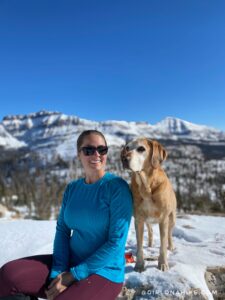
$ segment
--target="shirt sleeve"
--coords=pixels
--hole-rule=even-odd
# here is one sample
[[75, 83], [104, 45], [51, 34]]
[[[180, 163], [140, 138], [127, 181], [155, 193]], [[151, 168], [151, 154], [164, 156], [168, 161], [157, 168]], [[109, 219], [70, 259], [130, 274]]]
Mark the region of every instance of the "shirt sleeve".
[[110, 209], [110, 220], [109, 229], [108, 240], [89, 257], [83, 261], [78, 265], [69, 269], [76, 280], [81, 280], [86, 278], [90, 275], [95, 273], [109, 264], [111, 260], [115, 259], [115, 256], [122, 251], [124, 252], [127, 237], [131, 218], [132, 214], [132, 198], [130, 190], [128, 184], [121, 178], [115, 178], [106, 184], [109, 192], [110, 202], [109, 211]]
[[69, 184], [64, 192], [62, 204], [58, 218], [56, 226], [56, 231], [53, 248], [53, 259], [52, 266], [50, 274], [50, 279], [52, 279], [56, 277], [61, 273], [69, 270], [69, 252], [70, 254], [69, 246], [69, 242], [71, 231], [67, 226], [65, 223], [64, 218], [64, 213], [66, 205], [69, 195]]

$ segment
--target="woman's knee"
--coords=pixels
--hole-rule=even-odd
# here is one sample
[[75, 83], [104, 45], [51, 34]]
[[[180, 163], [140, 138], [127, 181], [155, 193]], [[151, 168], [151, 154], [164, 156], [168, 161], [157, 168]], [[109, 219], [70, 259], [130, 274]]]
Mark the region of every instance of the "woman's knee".
[[8, 262], [0, 268], [0, 296], [4, 296], [10, 293], [10, 291], [14, 288], [16, 279], [15, 275], [15, 271], [13, 267], [13, 262]]

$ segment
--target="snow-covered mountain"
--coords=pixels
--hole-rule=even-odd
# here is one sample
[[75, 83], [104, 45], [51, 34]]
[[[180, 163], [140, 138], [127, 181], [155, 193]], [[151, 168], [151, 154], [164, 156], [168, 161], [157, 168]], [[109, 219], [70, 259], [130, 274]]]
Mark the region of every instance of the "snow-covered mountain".
[[200, 139], [202, 141], [215, 141], [224, 140], [225, 136], [225, 133], [213, 128], [203, 125], [199, 125], [188, 122], [177, 118], [168, 117], [163, 120], [155, 125], [153, 125], [153, 130], [156, 135], [166, 137], [166, 138], [179, 139], [185, 138], [191, 140], [196, 140]]
[[15, 150], [24, 147], [26, 147], [26, 143], [22, 141], [20, 141], [14, 137], [8, 132], [7, 131], [4, 127], [4, 126], [0, 124], [0, 148], [2, 148], [6, 150]]
[[[90, 129], [98, 129], [104, 133], [110, 146], [120, 146], [128, 140], [137, 136], [146, 136], [150, 138], [175, 141], [180, 140], [188, 140], [197, 143], [203, 142], [216, 143], [225, 142], [225, 132], [205, 126], [193, 124], [184, 120], [169, 117], [154, 125], [144, 122], [138, 122], [116, 121], [112, 120], [108, 121], [99, 122], [83, 119], [76, 116], [66, 115], [58, 112], [40, 111], [40, 112], [23, 115], [5, 116], [1, 124], [13, 138], [28, 145], [31, 150], [50, 158], [54, 155], [59, 155], [67, 160], [73, 158], [75, 153], [75, 144], [78, 136], [83, 130]], [[5, 135], [0, 133], [1, 140], [4, 145], [4, 139]]]

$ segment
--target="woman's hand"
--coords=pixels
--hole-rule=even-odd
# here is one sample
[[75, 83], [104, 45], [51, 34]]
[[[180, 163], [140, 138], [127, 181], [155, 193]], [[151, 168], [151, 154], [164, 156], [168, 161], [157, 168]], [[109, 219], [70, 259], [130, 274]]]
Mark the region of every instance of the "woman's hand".
[[45, 292], [48, 300], [52, 300], [58, 295], [62, 292], [74, 282], [76, 281], [70, 272], [64, 272], [60, 274], [54, 279], [53, 279]]

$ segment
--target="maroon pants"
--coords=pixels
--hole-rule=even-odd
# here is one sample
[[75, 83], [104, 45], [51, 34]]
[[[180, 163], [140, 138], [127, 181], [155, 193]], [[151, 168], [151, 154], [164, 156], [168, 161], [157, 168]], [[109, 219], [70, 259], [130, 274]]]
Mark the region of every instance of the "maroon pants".
[[[52, 255], [40, 255], [38, 256], [33, 256], [15, 260], [7, 263], [0, 269], [0, 297], [15, 295], [21, 293], [27, 295], [34, 296], [47, 299], [44, 290], [46, 289], [48, 282], [48, 278], [52, 261]], [[94, 274], [85, 279], [74, 283], [64, 291], [58, 295], [55, 299], [60, 300], [114, 300], [120, 292], [122, 288], [122, 283], [115, 283], [99, 275]]]

